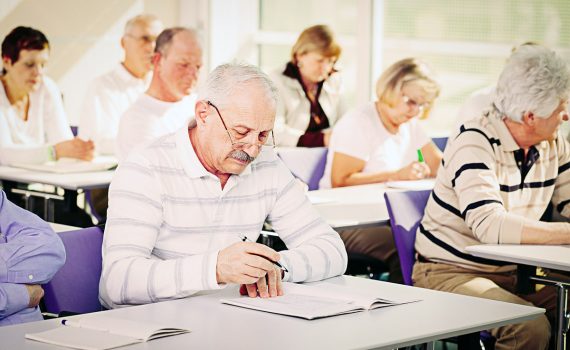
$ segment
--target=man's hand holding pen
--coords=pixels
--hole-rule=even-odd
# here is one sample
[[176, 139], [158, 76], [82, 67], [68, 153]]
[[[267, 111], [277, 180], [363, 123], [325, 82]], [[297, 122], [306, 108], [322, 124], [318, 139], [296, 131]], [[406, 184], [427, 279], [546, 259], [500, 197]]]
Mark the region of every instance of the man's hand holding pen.
[[245, 285], [245, 289], [250, 297], [255, 297], [259, 296], [263, 298], [272, 297], [283, 295], [282, 282], [282, 269], [274, 264], [280, 260], [280, 254], [274, 250], [264, 245], [256, 243], [243, 241], [235, 243], [220, 251], [218, 255], [216, 269], [217, 283], [232, 283]]

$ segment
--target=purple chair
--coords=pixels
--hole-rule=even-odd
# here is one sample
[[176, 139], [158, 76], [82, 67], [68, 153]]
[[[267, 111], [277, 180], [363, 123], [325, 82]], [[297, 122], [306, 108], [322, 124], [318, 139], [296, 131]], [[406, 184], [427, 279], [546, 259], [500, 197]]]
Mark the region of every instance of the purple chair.
[[448, 137], [436, 137], [432, 138], [432, 140], [434, 143], [439, 149], [442, 153], [445, 149], [446, 145], [448, 141]]
[[[390, 223], [396, 248], [398, 252], [404, 283], [407, 285], [413, 285], [412, 276], [413, 266], [415, 262], [415, 243], [416, 233], [420, 222], [423, 216], [427, 202], [432, 191], [430, 190], [423, 190], [421, 191], [393, 192], [386, 192], [384, 195], [390, 219]], [[479, 344], [479, 339], [473, 335], [466, 335], [458, 338], [459, 348], [478, 348]], [[485, 349], [494, 349], [494, 344], [495, 340], [489, 332], [482, 331], [479, 336], [482, 343]]]
[[412, 272], [415, 261], [415, 251], [414, 247], [417, 230], [430, 194], [432, 190], [424, 190], [422, 191], [395, 192], [386, 192], [384, 195], [389, 215], [395, 245], [398, 252], [403, 277], [405, 285], [412, 285]]
[[85, 313], [103, 310], [98, 298], [98, 289], [102, 266], [102, 255], [101, 250], [103, 238], [103, 233], [100, 227], [91, 227], [78, 230], [58, 233], [66, 249], [66, 261], [63, 267], [58, 271], [50, 282], [44, 285], [44, 311], [55, 314], [68, 313]]
[[308, 148], [304, 147], [290, 147], [286, 148], [277, 148], [277, 154], [295, 177], [307, 184], [310, 190], [314, 190], [318, 189], [320, 179], [322, 178], [325, 168], [328, 149], [325, 147]]

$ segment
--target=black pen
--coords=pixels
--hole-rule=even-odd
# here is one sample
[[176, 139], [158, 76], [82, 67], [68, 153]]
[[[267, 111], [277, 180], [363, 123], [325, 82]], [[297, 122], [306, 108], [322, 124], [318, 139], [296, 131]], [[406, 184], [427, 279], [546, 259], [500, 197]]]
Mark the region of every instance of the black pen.
[[[281, 269], [286, 272], [290, 272], [286, 268], [279, 263], [280, 262], [272, 261], [270, 259], [270, 261]], [[240, 234], [239, 237], [243, 242], [252, 242], [246, 235], [242, 234]]]

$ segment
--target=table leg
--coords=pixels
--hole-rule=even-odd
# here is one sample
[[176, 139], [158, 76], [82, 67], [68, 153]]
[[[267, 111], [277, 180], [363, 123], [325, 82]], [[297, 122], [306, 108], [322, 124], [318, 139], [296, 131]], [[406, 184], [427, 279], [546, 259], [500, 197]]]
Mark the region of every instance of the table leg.
[[554, 328], [556, 331], [554, 335], [555, 339], [556, 349], [561, 350], [566, 348], [566, 342], [569, 325], [570, 315], [568, 311], [567, 299], [568, 297], [568, 287], [570, 287], [570, 283], [556, 278], [547, 276], [543, 277], [536, 276], [530, 278], [536, 283], [554, 286], [557, 290], [557, 315], [555, 322]]
[[558, 313], [556, 321], [556, 348], [560, 350], [562, 349], [566, 349], [566, 345], [567, 335], [569, 323], [569, 316], [568, 312], [567, 303], [568, 291], [565, 285], [559, 284], [555, 287], [557, 287], [557, 307]]
[[529, 294], [534, 292], [534, 284], [529, 276], [536, 276], [536, 267], [527, 265], [518, 265], [517, 272], [517, 292], [524, 294]]
[[480, 338], [480, 334], [481, 333], [477, 332], [476, 333], [472, 333], [463, 335], [458, 337], [458, 350], [481, 350]]

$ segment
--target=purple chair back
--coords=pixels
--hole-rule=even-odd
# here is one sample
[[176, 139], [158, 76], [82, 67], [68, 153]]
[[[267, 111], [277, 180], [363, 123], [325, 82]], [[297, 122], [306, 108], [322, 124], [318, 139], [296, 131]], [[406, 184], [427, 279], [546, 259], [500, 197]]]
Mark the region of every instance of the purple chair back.
[[280, 148], [277, 150], [277, 154], [295, 177], [307, 184], [310, 190], [314, 190], [318, 189], [320, 179], [322, 178], [325, 168], [328, 149], [325, 147], [308, 148], [304, 147], [293, 147], [289, 148]]
[[390, 222], [396, 248], [398, 252], [403, 277], [405, 285], [412, 285], [412, 272], [415, 261], [415, 251], [414, 247], [417, 230], [430, 194], [432, 190], [425, 190], [421, 191], [393, 192], [386, 192], [384, 195], [390, 219]]
[[45, 292], [44, 299], [45, 311], [56, 314], [62, 312], [85, 313], [103, 310], [98, 298], [98, 289], [102, 266], [102, 255], [101, 250], [103, 238], [103, 231], [98, 227], [91, 227], [78, 230], [58, 233], [66, 249], [66, 261], [63, 267], [58, 271], [50, 282], [43, 286]]
[[448, 137], [436, 137], [432, 138], [432, 140], [437, 147], [438, 147], [441, 152], [444, 152], [446, 145], [448, 141]]

